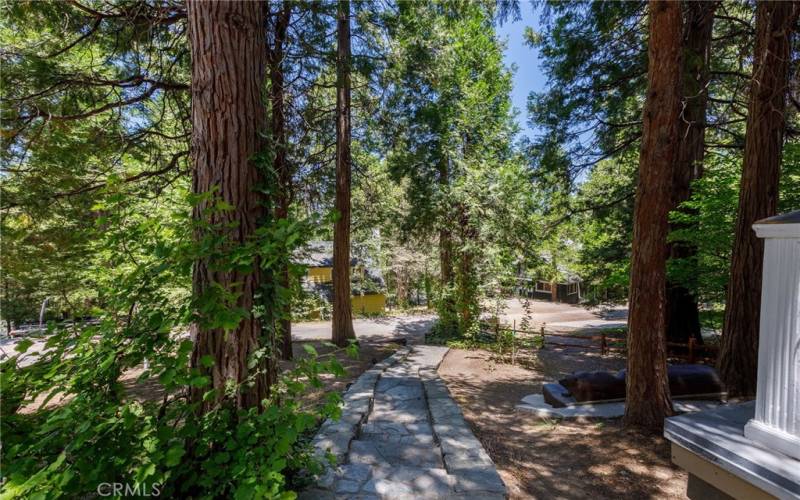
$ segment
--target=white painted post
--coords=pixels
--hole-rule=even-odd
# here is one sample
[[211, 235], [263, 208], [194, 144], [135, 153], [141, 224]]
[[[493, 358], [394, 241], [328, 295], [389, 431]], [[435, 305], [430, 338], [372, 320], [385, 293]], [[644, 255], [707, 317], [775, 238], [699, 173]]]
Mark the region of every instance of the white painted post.
[[755, 415], [745, 426], [744, 433], [747, 438], [766, 447], [800, 460], [800, 210], [759, 221], [753, 227], [758, 237], [765, 239], [765, 245], [760, 320], [758, 372]]

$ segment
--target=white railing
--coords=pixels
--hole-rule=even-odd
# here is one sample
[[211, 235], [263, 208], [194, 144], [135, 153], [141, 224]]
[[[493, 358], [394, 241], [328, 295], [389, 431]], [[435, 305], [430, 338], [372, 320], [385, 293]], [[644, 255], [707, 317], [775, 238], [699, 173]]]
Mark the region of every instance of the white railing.
[[758, 221], [753, 227], [758, 237], [765, 239], [765, 245], [761, 303], [758, 372], [755, 415], [745, 426], [744, 433], [747, 438], [766, 447], [800, 459], [800, 210], [787, 214]]

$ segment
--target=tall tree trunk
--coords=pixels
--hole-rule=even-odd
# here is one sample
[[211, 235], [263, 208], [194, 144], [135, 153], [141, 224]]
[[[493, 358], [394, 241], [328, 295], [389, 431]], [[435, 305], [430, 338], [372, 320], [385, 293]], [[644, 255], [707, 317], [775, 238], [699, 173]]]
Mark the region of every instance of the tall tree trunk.
[[738, 396], [754, 395], [756, 388], [757, 361], [763, 258], [763, 242], [755, 236], [752, 226], [757, 220], [774, 215], [777, 207], [780, 166], [785, 128], [785, 102], [789, 79], [791, 36], [800, 10], [797, 2], [764, 1], [758, 3], [756, 10], [756, 43], [747, 120], [745, 149], [739, 197], [739, 203], [732, 254], [719, 363], [720, 374], [730, 394]]
[[[448, 221], [449, 207], [445, 206], [442, 209], [442, 222], [439, 237], [440, 275], [441, 284], [444, 288], [451, 285], [453, 279], [452, 246], [452, 233], [450, 227], [450, 221]], [[438, 182], [442, 191], [446, 191], [449, 186], [449, 171], [447, 158], [443, 158], [440, 162], [439, 167], [439, 175]]]
[[351, 161], [351, 94], [350, 61], [351, 57], [350, 38], [350, 3], [346, 0], [339, 0], [337, 8], [337, 93], [336, 112], [337, 116], [336, 129], [336, 182], [335, 205], [338, 215], [334, 228], [333, 271], [333, 298], [332, 341], [339, 346], [347, 345], [349, 339], [356, 339], [352, 323], [350, 274]]
[[[684, 105], [679, 127], [680, 141], [677, 165], [674, 172], [672, 210], [676, 209], [691, 197], [691, 183], [702, 176], [703, 167], [705, 126], [710, 74], [709, 66], [714, 15], [718, 2], [690, 2], [684, 2], [684, 16], [683, 46], [684, 68], [682, 90]], [[697, 300], [693, 293], [684, 285], [667, 281], [667, 314], [666, 337], [668, 341], [686, 343], [691, 337], [702, 344], [702, 339]], [[669, 245], [669, 259], [692, 260], [696, 254], [696, 248], [680, 242], [674, 242]], [[680, 229], [679, 225], [672, 225], [671, 229]]]
[[[205, 212], [215, 206], [215, 199], [203, 201], [194, 208], [194, 220], [210, 221], [232, 246], [249, 242], [264, 214], [264, 199], [255, 188], [263, 182], [257, 167], [250, 159], [264, 147], [261, 137], [266, 125], [266, 110], [262, 95], [266, 64], [264, 3], [243, 1], [188, 1], [188, 20], [192, 62], [192, 157], [194, 165], [193, 193], [211, 193], [234, 208], [229, 210]], [[246, 311], [246, 315], [233, 330], [209, 325], [213, 318], [199, 317], [194, 331], [195, 339], [191, 360], [192, 366], [208, 377], [217, 393], [215, 397], [204, 401], [202, 396], [210, 387], [192, 388], [192, 397], [204, 412], [225, 397], [226, 382], [250, 382], [239, 387], [235, 397], [236, 406], [242, 408], [259, 406], [268, 393], [272, 381], [271, 360], [264, 360], [254, 367], [247, 366], [252, 354], [264, 345], [260, 321], [252, 313], [256, 293], [261, 285], [261, 274], [257, 263], [249, 270], [223, 270], [205, 257], [195, 261], [193, 276], [193, 292], [198, 298], [213, 292], [216, 285], [238, 295], [233, 305]], [[208, 359], [213, 360], [213, 366], [207, 367]]]
[[[441, 295], [439, 306], [439, 319], [445, 332], [453, 332], [457, 327], [456, 321], [457, 317], [456, 307], [452, 293], [454, 281], [453, 256], [453, 239], [450, 217], [451, 211], [445, 195], [443, 205], [440, 209], [441, 215], [439, 238], [440, 280]], [[444, 157], [440, 160], [438, 181], [441, 192], [446, 192], [449, 188], [450, 176], [448, 159]]]
[[478, 235], [476, 229], [470, 222], [466, 207], [462, 204], [458, 204], [459, 238], [462, 244], [458, 252], [458, 270], [455, 278], [458, 301], [457, 305], [459, 330], [462, 334], [470, 330], [477, 318], [477, 285], [474, 273], [474, 250], [470, 247], [476, 240]]
[[662, 0], [651, 0], [649, 4], [648, 87], [643, 117], [643, 130], [634, 215], [634, 230], [631, 263], [631, 288], [629, 321], [625, 424], [651, 429], [662, 429], [664, 418], [672, 414], [667, 374], [665, 336], [666, 242], [674, 167], [677, 157], [679, 139], [678, 126], [681, 107], [680, 91], [682, 68], [681, 45], [682, 16], [680, 3]]
[[[272, 143], [274, 149], [273, 168], [278, 184], [275, 202], [275, 219], [287, 219], [291, 201], [292, 177], [287, 158], [287, 139], [284, 101], [285, 97], [285, 83], [283, 66], [284, 46], [291, 15], [292, 3], [284, 1], [276, 15], [273, 44], [269, 53], [269, 59]], [[282, 360], [292, 360], [291, 305], [287, 300], [278, 312], [281, 340], [280, 349]], [[289, 255], [285, 255], [283, 265], [278, 277], [279, 286], [287, 291], [290, 287]]]

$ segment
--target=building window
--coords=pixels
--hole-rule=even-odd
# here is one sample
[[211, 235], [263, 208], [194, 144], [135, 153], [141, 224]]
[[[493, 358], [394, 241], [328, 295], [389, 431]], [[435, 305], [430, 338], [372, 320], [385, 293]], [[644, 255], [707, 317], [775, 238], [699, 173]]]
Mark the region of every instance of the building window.
[[579, 285], [576, 281], [575, 283], [572, 283], [568, 284], [567, 290], [567, 294], [570, 295], [578, 294], [579, 290]]
[[537, 281], [535, 289], [538, 292], [546, 292], [550, 293], [552, 291], [552, 287], [551, 283], [543, 281]]

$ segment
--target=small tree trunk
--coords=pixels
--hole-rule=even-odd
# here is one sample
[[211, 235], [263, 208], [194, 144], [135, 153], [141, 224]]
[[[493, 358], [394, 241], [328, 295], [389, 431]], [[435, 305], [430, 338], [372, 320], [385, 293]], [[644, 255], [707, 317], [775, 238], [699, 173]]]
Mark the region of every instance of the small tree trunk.
[[[205, 200], [194, 208], [194, 219], [211, 221], [232, 245], [240, 245], [249, 241], [264, 213], [264, 199], [255, 188], [263, 182], [258, 168], [250, 159], [264, 147], [261, 137], [266, 125], [266, 109], [261, 97], [266, 67], [265, 36], [266, 13], [263, 3], [240, 1], [189, 1], [187, 11], [192, 61], [192, 157], [194, 164], [193, 192], [198, 194], [211, 192], [234, 208], [205, 214], [205, 210], [214, 206], [215, 200]], [[254, 367], [247, 365], [253, 353], [264, 346], [260, 321], [252, 315], [256, 292], [260, 289], [262, 276], [257, 262], [248, 270], [223, 271], [206, 258], [195, 261], [193, 276], [193, 292], [196, 297], [204, 296], [218, 285], [238, 295], [234, 305], [248, 313], [232, 331], [206, 325], [214, 318], [199, 317], [194, 329], [195, 341], [191, 361], [192, 367], [209, 377], [216, 396], [203, 401], [203, 394], [211, 387], [193, 387], [191, 396], [203, 412], [219, 403], [225, 395], [226, 383], [250, 381], [238, 388], [234, 403], [239, 408], [261, 406], [272, 382], [271, 360], [262, 361]], [[213, 361], [213, 366], [207, 367], [207, 356]]]
[[[714, 16], [718, 2], [684, 2], [685, 13], [683, 43], [684, 70], [682, 88], [684, 106], [679, 125], [680, 140], [677, 166], [674, 173], [672, 210], [677, 210], [681, 204], [691, 197], [691, 183], [702, 176], [703, 167], [705, 126], [710, 74], [709, 65]], [[698, 343], [703, 343], [696, 297], [685, 285], [667, 281], [667, 315], [666, 336], [668, 341], [686, 343], [693, 337]], [[680, 242], [674, 242], [669, 245], [669, 258], [690, 261], [696, 254], [696, 248]], [[680, 229], [678, 225], [672, 225], [671, 230]]]
[[791, 38], [800, 8], [798, 2], [765, 1], [758, 3], [756, 10], [756, 41], [746, 131], [746, 139], [738, 208], [727, 295], [719, 363], [720, 374], [730, 394], [737, 396], [755, 395], [763, 260], [763, 242], [755, 236], [752, 226], [757, 220], [774, 215], [777, 207], [780, 166], [785, 129], [785, 102], [789, 79]]
[[656, 430], [662, 428], [664, 418], [672, 414], [667, 374], [665, 339], [666, 242], [674, 167], [677, 157], [679, 137], [678, 126], [681, 107], [680, 85], [682, 68], [681, 47], [682, 16], [680, 3], [661, 0], [651, 0], [649, 4], [648, 87], [643, 117], [643, 130], [634, 216], [634, 230], [631, 263], [631, 284], [628, 347], [625, 424]]
[[[443, 203], [440, 209], [439, 250], [440, 270], [440, 286], [441, 292], [437, 307], [439, 311], [439, 320], [445, 332], [452, 332], [457, 329], [457, 315], [456, 306], [453, 295], [454, 275], [453, 235], [450, 226], [450, 217], [452, 211], [448, 205], [447, 196], [443, 196]], [[439, 177], [438, 181], [440, 190], [445, 194], [449, 189], [450, 175], [447, 157], [443, 157], [440, 161], [439, 168]]]
[[336, 182], [335, 205], [338, 215], [334, 228], [333, 271], [333, 300], [332, 339], [335, 344], [345, 347], [349, 340], [356, 339], [352, 323], [350, 274], [351, 161], [350, 143], [351, 139], [351, 97], [350, 60], [351, 56], [350, 41], [350, 5], [348, 0], [339, 0], [337, 10], [337, 100], [336, 107], [337, 113], [336, 136]]
[[[291, 201], [292, 177], [287, 157], [287, 142], [284, 98], [285, 100], [285, 88], [283, 67], [284, 51], [284, 46], [291, 14], [292, 2], [284, 2], [276, 17], [273, 45], [269, 53], [270, 95], [272, 119], [271, 128], [274, 152], [273, 167], [278, 184], [278, 188], [275, 201], [275, 219], [288, 219], [289, 208]], [[281, 340], [280, 349], [282, 359], [287, 360], [292, 359], [291, 312], [291, 303], [287, 300], [282, 306], [281, 310], [276, 312], [279, 318]], [[278, 277], [279, 287], [288, 290], [291, 286], [289, 266], [289, 255], [284, 255], [284, 262]]]
[[[440, 279], [442, 287], [448, 287], [452, 284], [453, 276], [452, 234], [449, 224], [448, 217], [450, 211], [446, 201], [443, 201], [445, 205], [441, 207], [441, 215], [442, 219], [439, 234]], [[441, 191], [447, 191], [449, 187], [449, 171], [447, 158], [443, 158], [440, 162], [439, 167], [439, 177], [438, 181]]]
[[477, 285], [474, 274], [474, 260], [475, 256], [470, 244], [476, 241], [478, 234], [474, 226], [470, 223], [469, 216], [464, 205], [458, 204], [460, 241], [466, 244], [459, 249], [458, 256], [458, 271], [455, 278], [456, 286], [459, 331], [463, 334], [469, 330], [477, 319], [476, 312], [478, 308]]

